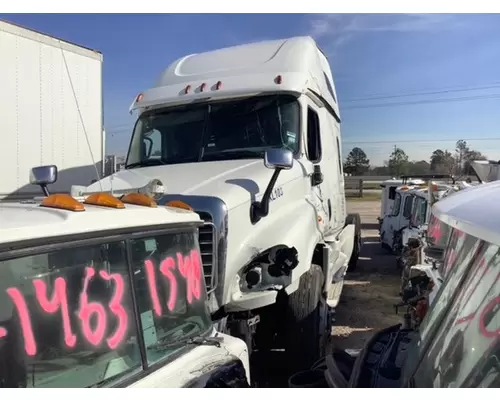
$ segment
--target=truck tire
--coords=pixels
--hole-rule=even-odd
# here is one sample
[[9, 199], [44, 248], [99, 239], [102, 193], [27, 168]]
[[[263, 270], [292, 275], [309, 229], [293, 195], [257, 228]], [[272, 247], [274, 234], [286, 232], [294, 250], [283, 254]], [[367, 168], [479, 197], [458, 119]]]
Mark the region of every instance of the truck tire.
[[361, 219], [359, 214], [349, 214], [346, 219], [346, 225], [352, 224], [355, 225], [355, 232], [353, 252], [349, 261], [349, 270], [353, 271], [356, 269], [361, 249]]
[[319, 359], [323, 357], [331, 332], [328, 331], [330, 316], [327, 304], [323, 299], [324, 274], [320, 266], [313, 264], [308, 272], [303, 275], [300, 280], [299, 288], [289, 296], [285, 314], [284, 333], [284, 342], [286, 354], [286, 363], [292, 373], [309, 369]]

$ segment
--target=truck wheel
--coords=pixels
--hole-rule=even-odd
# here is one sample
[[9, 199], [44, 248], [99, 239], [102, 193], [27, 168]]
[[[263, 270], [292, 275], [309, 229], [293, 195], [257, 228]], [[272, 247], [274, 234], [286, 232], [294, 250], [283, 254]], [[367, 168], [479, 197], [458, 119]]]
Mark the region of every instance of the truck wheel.
[[353, 251], [351, 257], [349, 261], [349, 269], [350, 271], [354, 271], [356, 269], [360, 253], [361, 247], [361, 239], [360, 235], [356, 235], [354, 239], [354, 246]]
[[353, 252], [349, 261], [349, 270], [353, 271], [356, 269], [361, 249], [361, 219], [359, 214], [349, 214], [346, 219], [346, 223], [347, 225], [351, 224], [355, 225], [355, 232]]
[[285, 315], [284, 334], [287, 365], [292, 369], [291, 373], [309, 369], [314, 363], [324, 356], [326, 347], [331, 334], [328, 330], [330, 316], [328, 306], [322, 297], [323, 293], [324, 275], [320, 266], [313, 264], [310, 270], [301, 277], [299, 287], [296, 291], [289, 296]]

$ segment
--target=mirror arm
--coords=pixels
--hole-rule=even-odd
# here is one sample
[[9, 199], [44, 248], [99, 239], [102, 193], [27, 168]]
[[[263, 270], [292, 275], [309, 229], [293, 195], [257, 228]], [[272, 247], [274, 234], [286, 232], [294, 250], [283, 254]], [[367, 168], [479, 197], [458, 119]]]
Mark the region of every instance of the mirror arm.
[[280, 168], [275, 168], [275, 169], [268, 185], [260, 202], [258, 201], [254, 201], [251, 206], [250, 211], [250, 216], [252, 224], [256, 223], [262, 218], [267, 216], [269, 211], [269, 205], [270, 201], [271, 193], [274, 188], [275, 184], [282, 169]]
[[51, 194], [50, 193], [46, 184], [42, 184], [38, 185], [40, 186], [43, 192], [45, 197], [47, 197]]

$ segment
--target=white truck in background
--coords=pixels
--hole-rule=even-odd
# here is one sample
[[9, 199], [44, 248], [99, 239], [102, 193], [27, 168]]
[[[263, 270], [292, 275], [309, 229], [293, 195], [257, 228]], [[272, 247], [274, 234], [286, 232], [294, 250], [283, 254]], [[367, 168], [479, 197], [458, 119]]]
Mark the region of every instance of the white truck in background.
[[192, 209], [205, 221], [199, 236], [212, 316], [221, 330], [246, 341], [250, 351], [285, 350], [290, 371], [304, 370], [322, 356], [331, 333], [331, 310], [338, 304], [347, 268], [356, 266], [361, 246], [361, 228], [359, 215], [347, 215], [343, 176], [339, 109], [329, 61], [309, 36], [237, 46], [184, 57], [171, 64], [162, 74], [157, 84], [137, 96], [130, 108], [139, 114], [132, 137], [125, 169], [87, 187], [74, 186], [72, 196], [83, 196], [104, 190], [118, 195], [133, 190], [148, 191], [159, 203]]
[[58, 165], [59, 175], [52, 190], [59, 192], [69, 192], [72, 184], [88, 184], [103, 177], [103, 163], [105, 151], [105, 139], [103, 126], [102, 73], [103, 58], [101, 53], [0, 20], [0, 108], [2, 112], [0, 120], [0, 131], [2, 135], [0, 150], [0, 168], [4, 172], [0, 185], [0, 200], [13, 200], [32, 197], [39, 194], [39, 188], [29, 184], [30, 169], [35, 165]]

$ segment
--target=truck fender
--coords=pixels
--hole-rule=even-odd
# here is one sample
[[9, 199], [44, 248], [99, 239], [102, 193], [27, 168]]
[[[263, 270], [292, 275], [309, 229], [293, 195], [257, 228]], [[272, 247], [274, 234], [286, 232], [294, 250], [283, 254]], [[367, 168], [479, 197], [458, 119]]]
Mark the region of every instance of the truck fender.
[[[299, 286], [300, 277], [310, 269], [316, 247], [323, 239], [317, 225], [316, 215], [308, 204], [293, 210], [293, 219], [289, 212], [284, 212], [276, 218], [270, 216], [260, 221], [261, 229], [255, 230], [251, 236], [247, 236], [243, 241], [238, 243], [238, 247], [233, 250], [237, 257], [232, 260], [234, 264], [242, 266], [240, 271], [245, 269], [250, 264], [264, 255], [277, 246], [295, 247], [298, 254], [298, 265], [292, 270], [290, 275], [278, 279], [288, 294], [293, 293]], [[237, 306], [236, 303], [241, 303], [244, 297], [259, 307], [274, 303], [277, 292], [267, 291], [242, 293], [239, 288], [239, 280], [235, 279], [230, 282], [224, 298], [224, 304], [228, 304], [231, 309]], [[275, 238], [270, 247], [269, 237]]]

